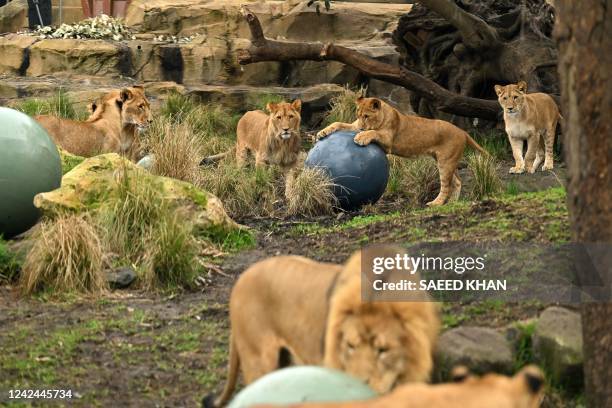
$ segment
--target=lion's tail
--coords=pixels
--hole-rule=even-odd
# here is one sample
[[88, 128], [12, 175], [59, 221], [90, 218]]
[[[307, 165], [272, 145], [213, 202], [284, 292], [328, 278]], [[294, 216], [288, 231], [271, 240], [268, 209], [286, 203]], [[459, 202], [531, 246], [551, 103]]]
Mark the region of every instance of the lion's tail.
[[228, 371], [228, 377], [222, 393], [219, 397], [215, 399], [214, 395], [210, 394], [204, 397], [202, 401], [202, 408], [216, 408], [225, 406], [230, 399], [235, 389], [238, 379], [240, 364], [240, 360], [232, 336], [230, 336]]
[[206, 165], [213, 164], [219, 161], [228, 155], [231, 151], [232, 150], [228, 150], [228, 151], [214, 155], [206, 157], [201, 160], [200, 165]]
[[483, 154], [488, 155], [490, 154], [482, 147], [466, 132], [466, 140], [469, 145], [476, 150]]

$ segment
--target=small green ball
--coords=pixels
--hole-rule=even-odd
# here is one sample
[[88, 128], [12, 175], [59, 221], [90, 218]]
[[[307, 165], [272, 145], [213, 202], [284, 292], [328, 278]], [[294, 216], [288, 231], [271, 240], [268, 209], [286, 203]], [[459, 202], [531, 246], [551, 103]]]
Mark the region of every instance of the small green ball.
[[61, 186], [62, 171], [60, 156], [55, 145], [47, 133], [34, 119], [23, 113], [12, 109], [0, 107], [0, 235], [9, 238], [26, 231], [36, 223], [40, 215], [38, 210], [33, 206], [33, 198], [38, 193], [51, 191]]
[[337, 370], [314, 366], [296, 366], [275, 371], [260, 378], [238, 393], [227, 408], [244, 408], [259, 404], [288, 404], [304, 402], [323, 402], [364, 400], [375, 397], [376, 393], [368, 386], [357, 379]]

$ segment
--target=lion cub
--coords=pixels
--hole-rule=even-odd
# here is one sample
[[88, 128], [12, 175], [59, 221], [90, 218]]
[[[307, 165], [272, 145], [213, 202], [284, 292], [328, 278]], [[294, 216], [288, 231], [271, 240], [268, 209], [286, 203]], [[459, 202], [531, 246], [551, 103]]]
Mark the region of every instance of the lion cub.
[[[553, 147], [557, 123], [561, 116], [556, 103], [549, 95], [542, 93], [535, 93], [527, 94], [527, 85], [523, 80], [518, 83], [505, 86], [497, 85], [494, 88], [504, 112], [505, 129], [507, 133], [515, 161], [515, 166], [509, 169], [509, 173], [516, 174], [524, 173], [525, 169], [530, 173], [534, 173], [543, 161], [542, 171], [553, 169]], [[523, 143], [526, 139], [527, 143], [527, 150], [523, 160]]]
[[360, 131], [354, 138], [355, 143], [364, 146], [374, 142], [381, 146], [386, 153], [406, 157], [428, 154], [434, 157], [437, 161], [441, 186], [439, 194], [428, 206], [436, 206], [444, 204], [448, 201], [449, 197], [455, 199], [459, 197], [461, 188], [461, 182], [457, 170], [457, 164], [463, 154], [466, 144], [470, 145], [481, 153], [487, 153], [465, 131], [446, 121], [428, 119], [410, 115], [404, 115], [380, 99], [360, 97], [357, 100], [357, 120], [351, 124], [336, 122], [317, 133], [317, 138], [321, 138], [339, 130], [347, 130]]
[[[454, 378], [455, 382], [431, 385], [425, 384], [407, 384], [399, 387], [391, 393], [377, 398], [363, 401], [319, 403], [307, 403], [287, 405], [294, 408], [439, 408], [536, 408], [540, 406], [544, 393], [544, 377], [542, 371], [535, 366], [527, 366], [512, 377], [496, 374], [489, 374], [479, 377], [467, 374]], [[259, 405], [258, 408], [264, 408], [266, 405]]]
[[371, 256], [385, 256], [400, 253], [401, 249], [387, 246], [371, 251], [358, 251], [343, 265], [316, 262], [299, 256], [283, 256], [268, 258], [249, 267], [240, 277], [233, 288], [230, 299], [230, 315], [231, 331], [229, 353], [228, 379], [222, 394], [213, 404], [211, 395], [205, 398], [204, 406], [222, 406], [228, 402], [235, 388], [240, 370], [247, 385], [269, 372], [290, 365], [322, 365], [344, 371], [366, 382], [377, 392], [384, 393], [401, 383], [428, 381], [433, 364], [432, 354], [439, 329], [438, 307], [425, 292], [417, 293], [416, 301], [394, 302], [362, 302], [361, 291], [362, 252], [366, 263]]
[[[290, 103], [285, 102], [277, 103], [268, 103], [266, 109], [268, 113], [259, 110], [246, 112], [239, 121], [237, 127], [237, 138], [235, 150], [237, 163], [242, 166], [246, 164], [249, 152], [255, 156], [255, 166], [272, 165], [279, 165], [284, 171], [296, 167], [301, 147], [300, 126], [302, 101], [298, 99]], [[231, 150], [226, 152], [204, 158], [200, 164], [208, 164], [216, 161], [228, 155]]]

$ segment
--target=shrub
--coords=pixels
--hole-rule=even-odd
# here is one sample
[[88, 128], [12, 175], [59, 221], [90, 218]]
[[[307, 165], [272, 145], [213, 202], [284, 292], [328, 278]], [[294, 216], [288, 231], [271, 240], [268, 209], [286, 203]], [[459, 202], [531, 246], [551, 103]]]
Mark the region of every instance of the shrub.
[[473, 177], [470, 194], [473, 199], [480, 200], [484, 198], [492, 197], [500, 193], [502, 184], [498, 174], [499, 166], [494, 157], [482, 154], [470, 154], [467, 158], [468, 167], [472, 173]]
[[102, 272], [103, 268], [103, 245], [94, 226], [86, 216], [74, 215], [68, 215], [49, 221], [42, 222], [34, 238], [34, 244], [26, 258], [20, 278], [20, 288], [23, 293], [29, 294], [44, 290], [50, 290], [54, 292], [72, 292], [92, 294], [100, 294], [108, 289], [108, 284]]
[[325, 126], [335, 122], [351, 123], [356, 120], [356, 99], [360, 96], [366, 94], [366, 88], [362, 87], [355, 91], [351, 90], [348, 86], [344, 88], [344, 92], [332, 98], [330, 102], [330, 109], [327, 113], [324, 122]]
[[331, 214], [338, 205], [337, 199], [333, 193], [334, 183], [324, 170], [317, 168], [301, 168], [295, 176], [289, 176], [286, 186], [287, 214], [292, 215], [314, 216]]
[[428, 157], [420, 157], [413, 159], [406, 159], [394, 156], [390, 156], [390, 173], [387, 188], [387, 193], [392, 195], [396, 194], [407, 198], [408, 206], [415, 207], [421, 206], [435, 198], [439, 191], [440, 186], [438, 169], [435, 159]]

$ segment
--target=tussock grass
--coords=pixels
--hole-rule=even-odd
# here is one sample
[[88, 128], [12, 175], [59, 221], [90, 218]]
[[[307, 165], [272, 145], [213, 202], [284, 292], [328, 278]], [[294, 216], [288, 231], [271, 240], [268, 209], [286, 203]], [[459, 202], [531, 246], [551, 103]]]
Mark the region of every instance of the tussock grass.
[[256, 168], [252, 166], [240, 167], [231, 156], [215, 165], [203, 168], [201, 176], [200, 185], [203, 189], [212, 193], [222, 201], [225, 208], [231, 216], [240, 218], [248, 216], [268, 216], [274, 213], [277, 203], [280, 203], [279, 170], [273, 167], [266, 167]]
[[432, 200], [437, 196], [440, 187], [438, 170], [436, 162], [433, 158], [427, 157], [419, 157], [412, 159], [406, 159], [395, 156], [389, 156], [390, 164], [390, 173], [386, 193], [392, 195], [399, 195], [407, 199], [408, 205], [412, 207], [419, 207]]
[[170, 208], [153, 186], [146, 183], [140, 183], [137, 176], [128, 176], [125, 172], [118, 177], [117, 195], [109, 200], [100, 212], [99, 221], [110, 250], [124, 263], [138, 266], [137, 271], [142, 287], [149, 289], [157, 287], [190, 286], [197, 272], [197, 244], [192, 234], [192, 225], [184, 215]]
[[356, 90], [352, 90], [347, 86], [345, 88], [343, 93], [332, 98], [330, 102], [330, 109], [327, 113], [324, 120], [324, 125], [328, 125], [335, 122], [351, 123], [356, 120], [356, 99], [360, 96], [366, 94], [366, 88], [362, 87]]
[[480, 145], [492, 156], [497, 160], [500, 160], [511, 157], [512, 152], [506, 135], [504, 131], [491, 130], [491, 131], [485, 133], [481, 132], [474, 135], [474, 140]]
[[33, 246], [26, 258], [20, 278], [19, 285], [23, 294], [30, 294], [45, 290], [61, 293], [66, 292], [74, 292], [98, 295], [108, 290], [108, 284], [102, 273], [104, 248], [95, 226], [86, 216], [68, 215], [56, 219], [52, 221], [46, 221], [40, 224]]
[[147, 147], [149, 154], [153, 154], [155, 158], [151, 171], [155, 174], [173, 178], [189, 182], [193, 184], [197, 184], [200, 177], [200, 168], [199, 164], [203, 156], [202, 151], [202, 143], [199, 137], [188, 124], [182, 123], [174, 123], [166, 118], [162, 118], [155, 121], [148, 132]]
[[499, 165], [494, 157], [481, 154], [469, 154], [467, 158], [468, 167], [473, 175], [473, 180], [471, 188], [470, 195], [473, 199], [480, 200], [498, 195], [502, 189], [502, 183], [498, 175]]
[[54, 97], [47, 99], [27, 99], [14, 105], [13, 107], [31, 116], [42, 115], [51, 115], [63, 118], [75, 120], [85, 120], [89, 115], [87, 110], [78, 108], [64, 90], [60, 89]]
[[319, 168], [303, 168], [294, 176], [289, 178], [286, 184], [287, 213], [290, 215], [315, 216], [331, 214], [338, 205], [337, 199], [333, 193], [334, 183], [325, 171]]
[[192, 112], [198, 105], [190, 96], [183, 95], [176, 92], [174, 92], [169, 94], [160, 111], [160, 116], [167, 118], [174, 122], [179, 122], [183, 120], [185, 116]]

